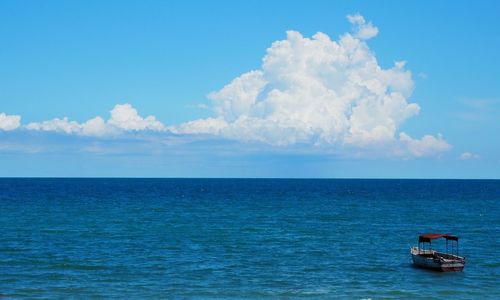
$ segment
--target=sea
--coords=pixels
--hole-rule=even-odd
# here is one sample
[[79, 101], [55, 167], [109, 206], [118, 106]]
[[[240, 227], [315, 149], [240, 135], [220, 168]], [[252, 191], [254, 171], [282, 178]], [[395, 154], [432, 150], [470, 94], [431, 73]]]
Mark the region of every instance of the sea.
[[[500, 180], [399, 180], [329, 179], [122, 179], [2, 178], [0, 182], [0, 299], [62, 299], [114, 298], [121, 299], [462, 299], [500, 299]], [[467, 258], [464, 272], [442, 273], [413, 267], [409, 251], [418, 241], [418, 234], [430, 232], [446, 233], [459, 235], [459, 253]], [[434, 248], [445, 247], [444, 242], [434, 241]]]

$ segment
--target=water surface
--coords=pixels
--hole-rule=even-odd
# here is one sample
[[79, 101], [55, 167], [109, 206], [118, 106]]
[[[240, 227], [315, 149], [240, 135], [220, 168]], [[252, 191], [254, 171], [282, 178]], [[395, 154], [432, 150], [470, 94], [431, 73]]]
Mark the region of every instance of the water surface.
[[[500, 256], [498, 252], [500, 237], [500, 181], [462, 180], [350, 180], [198, 179], [0, 179], [0, 294], [6, 298], [28, 297], [53, 298], [81, 297], [134, 298], [340, 298], [358, 299], [401, 298], [443, 299], [500, 298]], [[408, 249], [416, 243], [418, 234], [424, 232], [444, 232], [460, 235], [460, 251], [467, 259], [465, 272], [446, 274], [412, 268]]]

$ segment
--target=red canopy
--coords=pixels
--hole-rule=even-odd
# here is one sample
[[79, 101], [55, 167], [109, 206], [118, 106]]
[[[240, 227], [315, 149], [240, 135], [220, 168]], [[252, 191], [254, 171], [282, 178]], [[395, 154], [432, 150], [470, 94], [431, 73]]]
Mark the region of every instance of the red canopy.
[[428, 234], [423, 234], [419, 236], [419, 243], [424, 242], [429, 242], [433, 239], [444, 238], [448, 240], [451, 240], [458, 241], [458, 237], [453, 235], [436, 233], [426, 233]]

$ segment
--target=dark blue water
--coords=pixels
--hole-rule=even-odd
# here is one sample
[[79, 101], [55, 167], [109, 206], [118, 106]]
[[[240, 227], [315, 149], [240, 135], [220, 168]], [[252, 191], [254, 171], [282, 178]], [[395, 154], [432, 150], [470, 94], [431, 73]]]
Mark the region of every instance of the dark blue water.
[[[354, 299], [402, 298], [443, 299], [500, 298], [499, 276], [500, 272], [500, 181], [410, 180], [273, 180], [189, 179], [0, 179], [0, 295], [6, 298], [28, 297], [53, 298], [79, 297], [138, 298], [344, 298]], [[418, 234], [424, 232], [442, 232], [460, 235], [460, 252], [467, 257], [466, 271], [459, 273], [440, 273], [412, 268], [408, 249], [416, 243]]]

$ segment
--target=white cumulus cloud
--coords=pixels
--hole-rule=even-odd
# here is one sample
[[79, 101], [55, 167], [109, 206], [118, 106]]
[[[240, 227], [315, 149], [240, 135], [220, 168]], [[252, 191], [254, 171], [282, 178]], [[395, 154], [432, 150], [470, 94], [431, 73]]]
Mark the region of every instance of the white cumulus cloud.
[[136, 131], [147, 130], [160, 131], [165, 129], [165, 126], [160, 122], [153, 116], [148, 116], [143, 118], [138, 114], [137, 110], [127, 103], [128, 104], [116, 105], [111, 112], [111, 117], [108, 121], [109, 124], [121, 129], [128, 131]]
[[359, 14], [354, 14], [356, 15], [348, 15], [347, 18], [349, 22], [355, 26], [354, 31], [354, 36], [360, 39], [366, 40], [375, 37], [378, 33], [378, 28], [374, 26], [373, 26], [371, 22], [367, 23], [366, 22], [364, 18], [364, 17]]
[[481, 158], [481, 156], [477, 154], [474, 154], [470, 152], [463, 152], [459, 157], [460, 160], [464, 160], [479, 159]]
[[0, 113], [0, 130], [7, 131], [13, 130], [19, 127], [20, 126], [21, 116], [17, 115], [8, 115], [4, 113]]
[[420, 139], [414, 139], [407, 134], [403, 132], [399, 133], [399, 138], [405, 147], [404, 146], [404, 151], [408, 152], [412, 155], [416, 157], [429, 156], [441, 153], [451, 149], [451, 145], [446, 142], [439, 134], [437, 138], [431, 135], [426, 135]]
[[53, 131], [64, 132], [69, 134], [73, 133], [77, 133], [80, 129], [81, 125], [74, 121], [69, 121], [67, 117], [62, 118], [64, 119], [55, 118], [51, 120], [40, 122], [41, 123], [36, 122], [32, 122], [25, 126], [29, 130], [49, 131]]
[[98, 116], [83, 123], [79, 123], [75, 121], [70, 121], [66, 116], [62, 119], [56, 118], [51, 120], [40, 122], [32, 122], [24, 127], [29, 130], [48, 131], [63, 132], [69, 134], [75, 134], [87, 136], [107, 136], [116, 134], [127, 131], [142, 131], [146, 130], [157, 131], [162, 131], [166, 130], [165, 126], [153, 116], [141, 117], [133, 106], [127, 103], [116, 105], [110, 112], [111, 116], [106, 122], [102, 117]]
[[187, 134], [211, 134], [244, 141], [258, 141], [276, 145], [287, 145], [299, 143], [322, 145], [346, 145], [363, 147], [375, 144], [391, 144], [398, 143], [416, 156], [422, 156], [450, 149], [443, 137], [424, 136], [421, 140], [412, 138], [405, 134], [396, 139], [398, 129], [403, 122], [419, 113], [420, 108], [417, 103], [408, 103], [414, 87], [411, 72], [406, 69], [404, 61], [396, 61], [393, 67], [385, 69], [379, 65], [375, 56], [364, 41], [378, 34], [378, 29], [359, 15], [349, 15], [348, 19], [354, 26], [354, 33], [343, 34], [337, 42], [324, 33], [317, 33], [310, 38], [306, 37], [295, 31], [287, 31], [287, 39], [275, 41], [267, 51], [260, 69], [247, 72], [237, 77], [221, 89], [208, 94], [215, 117], [194, 120], [170, 128], [173, 132]]
[[[40, 122], [31, 122], [23, 127], [28, 130], [63, 132], [69, 134], [100, 137], [113, 136], [121, 133], [143, 131], [170, 132], [182, 135], [206, 135], [241, 141], [260, 142], [272, 145], [313, 145], [336, 150], [343, 149], [362, 154], [367, 151], [388, 153], [389, 155], [418, 157], [438, 155], [450, 149], [451, 145], [440, 135], [425, 135], [419, 139], [401, 131], [401, 124], [420, 113], [420, 106], [410, 100], [414, 87], [412, 74], [406, 67], [406, 61], [395, 61], [392, 66], [384, 68], [379, 63], [366, 42], [378, 34], [378, 28], [359, 14], [347, 15], [347, 19], [352, 25], [352, 32], [343, 34], [336, 41], [320, 31], [309, 38], [296, 31], [288, 31], [285, 39], [273, 42], [263, 58], [261, 67], [244, 73], [233, 79], [221, 89], [207, 94], [211, 102], [212, 117], [192, 120], [184, 123], [167, 127], [153, 116], [142, 117], [129, 103], [115, 105], [108, 119], [97, 116], [82, 123], [64, 117]], [[12, 130], [20, 126], [20, 116], [9, 116], [0, 112], [0, 130]], [[467, 152], [462, 154], [461, 159], [469, 159], [475, 155]]]

